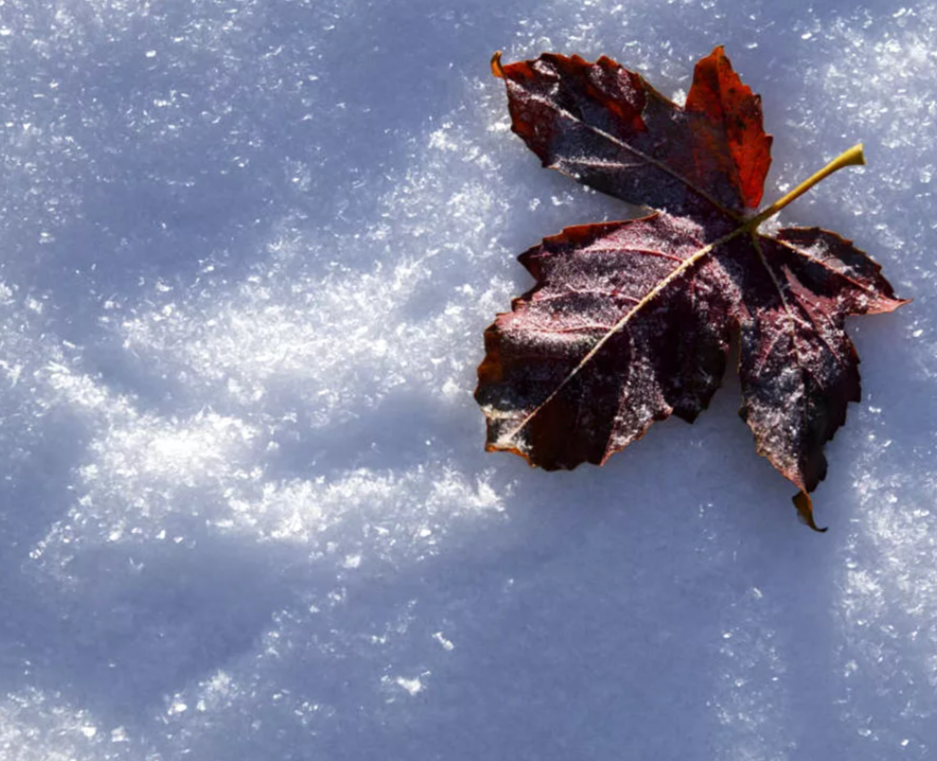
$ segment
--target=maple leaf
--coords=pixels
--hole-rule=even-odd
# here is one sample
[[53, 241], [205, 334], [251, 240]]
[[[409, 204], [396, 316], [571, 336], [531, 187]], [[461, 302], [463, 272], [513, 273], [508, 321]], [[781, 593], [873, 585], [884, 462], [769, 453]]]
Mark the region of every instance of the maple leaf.
[[693, 82], [683, 108], [666, 99], [638, 75], [605, 56], [591, 64], [577, 56], [542, 54], [538, 59], [502, 65], [498, 53], [492, 60], [493, 73], [505, 80], [513, 129], [547, 166], [614, 197], [657, 210], [640, 219], [568, 227], [519, 256], [537, 282], [487, 329], [476, 397], [487, 418], [487, 449], [510, 451], [545, 469], [572, 469], [584, 462], [601, 463], [642, 436], [653, 422], [674, 414], [691, 423], [708, 405], [723, 376], [732, 339], [738, 335], [743, 418], [753, 431], [758, 452], [799, 489], [793, 500], [802, 519], [816, 531], [810, 496], [828, 470], [822, 447], [845, 421], [847, 404], [860, 399], [859, 359], [843, 325], [848, 315], [890, 312], [902, 304], [872, 258], [835, 233], [817, 228], [781, 228], [773, 237], [759, 232], [760, 225], [828, 175], [845, 166], [865, 163], [859, 144], [772, 205], [757, 213], [770, 160], [771, 137], [763, 131], [761, 99], [742, 83], [720, 46], [696, 65]]

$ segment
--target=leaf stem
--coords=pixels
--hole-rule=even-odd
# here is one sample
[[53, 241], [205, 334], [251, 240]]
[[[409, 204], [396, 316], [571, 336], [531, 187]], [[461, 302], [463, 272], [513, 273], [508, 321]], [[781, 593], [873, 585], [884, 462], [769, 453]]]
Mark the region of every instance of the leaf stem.
[[842, 168], [854, 165], [864, 165], [863, 145], [860, 143], [847, 150], [824, 167], [774, 203], [751, 219], [747, 226], [754, 230], [764, 221], [780, 212], [785, 207], [830, 175]]

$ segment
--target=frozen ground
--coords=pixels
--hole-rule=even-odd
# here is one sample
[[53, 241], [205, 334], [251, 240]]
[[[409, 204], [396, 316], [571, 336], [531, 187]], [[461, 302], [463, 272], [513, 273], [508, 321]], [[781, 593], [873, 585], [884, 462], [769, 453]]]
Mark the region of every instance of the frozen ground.
[[[937, 3], [634, 0], [382, 0], [0, 0], [0, 756], [6, 761], [342, 759], [726, 759], [929, 759], [937, 755], [936, 299]], [[865, 396], [828, 450], [832, 472], [814, 497], [824, 536], [796, 522], [789, 485], [755, 454], [749, 432], [736, 416], [735, 377], [694, 427], [669, 420], [604, 468], [545, 475], [512, 456], [483, 454], [483, 418], [471, 397], [484, 328], [528, 283], [515, 254], [565, 225], [621, 216], [626, 210], [548, 171], [508, 132], [503, 86], [487, 72], [491, 52], [504, 48], [507, 61], [548, 50], [613, 55], [670, 94], [686, 90], [693, 62], [720, 42], [764, 102], [767, 126], [777, 137], [767, 200], [863, 139], [870, 167], [842, 172], [784, 212], [788, 223], [828, 225], [875, 255], [910, 308], [851, 324], [862, 358]]]

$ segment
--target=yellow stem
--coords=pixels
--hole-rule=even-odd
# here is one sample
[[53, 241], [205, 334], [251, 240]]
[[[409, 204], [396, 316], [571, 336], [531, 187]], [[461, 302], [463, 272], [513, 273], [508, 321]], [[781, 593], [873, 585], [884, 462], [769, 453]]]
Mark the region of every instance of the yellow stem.
[[842, 168], [853, 165], [865, 165], [862, 144], [857, 144], [843, 153], [809, 178], [750, 220], [747, 226], [754, 229], [767, 219], [775, 215], [792, 202], [830, 175]]

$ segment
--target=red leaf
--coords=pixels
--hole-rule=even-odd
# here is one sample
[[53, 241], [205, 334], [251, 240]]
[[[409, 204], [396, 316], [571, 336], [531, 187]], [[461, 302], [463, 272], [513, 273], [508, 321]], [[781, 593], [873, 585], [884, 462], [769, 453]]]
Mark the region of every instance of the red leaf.
[[902, 304], [872, 259], [836, 234], [819, 229], [781, 229], [774, 238], [758, 232], [758, 225], [840, 166], [862, 162], [861, 149], [853, 149], [776, 204], [754, 216], [770, 161], [771, 138], [763, 131], [760, 98], [741, 82], [720, 46], [698, 63], [685, 108], [671, 103], [637, 75], [604, 56], [594, 63], [552, 54], [504, 66], [496, 54], [492, 70], [506, 82], [513, 128], [546, 165], [620, 199], [660, 210], [642, 219], [569, 227], [519, 257], [537, 282], [485, 331], [486, 357], [480, 366], [476, 397], [488, 420], [487, 450], [509, 450], [546, 469], [571, 469], [583, 462], [599, 464], [643, 435], [653, 422], [675, 414], [692, 423], [721, 383], [732, 337], [740, 336], [741, 414], [753, 431], [758, 451], [800, 490], [793, 500], [802, 518], [815, 529], [809, 495], [827, 473], [823, 447], [845, 421], [846, 405], [860, 398], [858, 356], [843, 327], [847, 315], [892, 311]]

